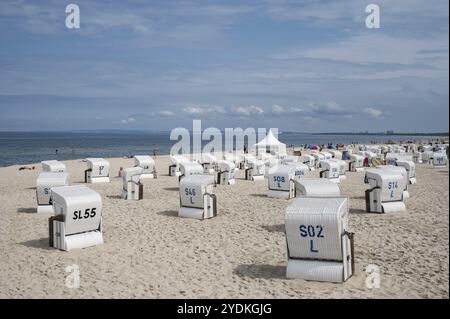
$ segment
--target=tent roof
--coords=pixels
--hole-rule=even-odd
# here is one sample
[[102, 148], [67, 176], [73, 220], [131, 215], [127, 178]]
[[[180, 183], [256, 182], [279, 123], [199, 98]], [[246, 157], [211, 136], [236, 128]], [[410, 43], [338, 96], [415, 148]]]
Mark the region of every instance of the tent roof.
[[257, 146], [276, 146], [285, 145], [285, 144], [280, 142], [273, 134], [271, 130], [270, 129], [266, 137], [259, 142], [254, 145]]

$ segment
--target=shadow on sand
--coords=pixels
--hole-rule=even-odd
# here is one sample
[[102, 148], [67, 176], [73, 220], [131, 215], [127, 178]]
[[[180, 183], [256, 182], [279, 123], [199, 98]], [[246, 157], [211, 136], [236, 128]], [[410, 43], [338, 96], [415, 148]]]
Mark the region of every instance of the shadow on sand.
[[368, 212], [364, 209], [358, 209], [350, 208], [349, 211], [350, 214], [370, 214], [372, 215], [377, 213], [372, 213]]
[[105, 197], [112, 199], [122, 199], [123, 197], [119, 195], [108, 195]]
[[286, 266], [277, 266], [265, 264], [248, 264], [244, 265], [240, 265], [236, 267], [233, 271], [233, 273], [241, 277], [245, 277], [255, 279], [259, 278], [268, 279], [286, 279]]
[[270, 232], [276, 232], [285, 233], [285, 225], [283, 224], [277, 224], [275, 225], [262, 225], [261, 227], [266, 230]]
[[41, 239], [37, 239], [26, 241], [18, 244], [25, 246], [26, 247], [28, 247], [41, 249], [48, 250], [54, 250], [54, 248], [49, 246], [49, 239], [47, 238], [39, 238]]
[[33, 213], [37, 213], [37, 209], [36, 207], [33, 207], [29, 208], [19, 208], [17, 209], [17, 213], [28, 213], [26, 214]]
[[265, 194], [260, 194], [262, 193], [258, 194], [250, 194], [251, 196], [256, 197], [262, 197], [267, 198], [267, 195]]
[[165, 211], [159, 212], [157, 214], [162, 216], [173, 217], [178, 217], [178, 211], [170, 210], [169, 211]]

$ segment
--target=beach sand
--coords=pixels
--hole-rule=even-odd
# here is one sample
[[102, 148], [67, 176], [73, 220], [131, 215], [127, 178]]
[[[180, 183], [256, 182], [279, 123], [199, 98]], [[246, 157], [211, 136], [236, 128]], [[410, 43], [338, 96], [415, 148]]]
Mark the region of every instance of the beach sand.
[[[88, 185], [102, 195], [104, 245], [65, 252], [48, 247], [48, 214], [36, 214], [35, 182], [41, 168], [39, 163], [34, 171], [18, 171], [18, 166], [0, 168], [0, 298], [449, 298], [449, 169], [435, 170], [428, 165], [418, 165], [417, 172], [418, 183], [409, 187], [411, 198], [406, 201], [407, 212], [384, 214], [369, 214], [365, 212], [363, 173], [347, 173], [347, 179], [340, 184], [343, 195], [350, 198], [349, 226], [355, 234], [356, 274], [343, 284], [324, 283], [285, 278], [286, 258], [284, 227], [284, 211], [291, 200], [265, 198], [267, 182], [251, 182], [243, 180], [243, 170], [237, 173], [236, 186], [217, 186], [218, 217], [203, 221], [178, 218], [178, 178], [168, 176], [169, 156], [159, 156], [156, 160], [158, 180], [145, 180], [144, 201], [127, 201], [120, 198], [122, 179], [114, 178], [111, 183]], [[81, 161], [66, 161], [72, 185], [82, 183], [85, 163]], [[366, 288], [366, 268], [369, 264], [378, 265], [380, 273], [380, 288]], [[66, 266], [77, 264], [80, 272], [80, 288], [66, 288]], [[110, 159], [112, 176], [116, 176], [120, 166], [126, 167], [133, 166], [133, 159]], [[319, 176], [316, 170], [311, 176]]]

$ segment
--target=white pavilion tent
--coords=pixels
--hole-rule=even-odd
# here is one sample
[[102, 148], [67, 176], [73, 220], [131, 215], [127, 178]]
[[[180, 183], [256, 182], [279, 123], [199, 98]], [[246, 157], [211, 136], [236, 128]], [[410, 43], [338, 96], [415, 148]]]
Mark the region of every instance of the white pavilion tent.
[[271, 130], [270, 129], [266, 137], [254, 145], [252, 148], [256, 150], [256, 154], [258, 155], [262, 153], [269, 153], [273, 155], [279, 155], [281, 156], [286, 155], [286, 144], [280, 142], [273, 134]]

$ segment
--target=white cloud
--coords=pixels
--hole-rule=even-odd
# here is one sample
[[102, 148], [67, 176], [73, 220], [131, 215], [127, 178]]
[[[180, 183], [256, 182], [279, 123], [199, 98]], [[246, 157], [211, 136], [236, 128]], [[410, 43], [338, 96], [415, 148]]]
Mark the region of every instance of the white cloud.
[[226, 114], [227, 112], [225, 108], [221, 106], [213, 106], [209, 108], [209, 111], [215, 113], [222, 114]]
[[329, 101], [325, 103], [320, 103], [312, 102], [308, 103], [309, 111], [317, 115], [327, 116], [343, 116], [355, 113], [356, 112], [352, 109], [348, 107], [344, 107], [338, 104], [337, 102], [333, 101]]
[[184, 113], [192, 114], [196, 115], [205, 113], [205, 110], [203, 108], [194, 106], [187, 106], [189, 107], [185, 107], [182, 109]]
[[260, 115], [264, 113], [264, 110], [260, 107], [253, 105], [249, 105], [251, 106], [235, 106], [231, 107], [231, 110], [232, 114], [240, 116], [247, 116], [256, 115]]
[[258, 115], [265, 114], [264, 109], [258, 106], [253, 105], [245, 106], [232, 106], [227, 108], [222, 106], [216, 105], [212, 105], [210, 106], [191, 106], [183, 107], [182, 111], [190, 115], [196, 116], [213, 117], [228, 115], [245, 116]]
[[365, 112], [369, 114], [371, 117], [376, 118], [380, 117], [383, 113], [381, 110], [371, 107], [369, 107], [365, 109]]
[[189, 106], [182, 108], [182, 111], [190, 115], [195, 116], [199, 116], [214, 117], [218, 115], [222, 115], [227, 114], [227, 110], [222, 106], [216, 105], [201, 106], [195, 105], [197, 106]]
[[133, 117], [130, 116], [125, 119], [122, 119], [121, 122], [123, 124], [128, 124], [136, 122], [136, 119]]
[[274, 104], [273, 106], [272, 104], [272, 113], [279, 114], [285, 113], [285, 108], [279, 105]]
[[175, 115], [175, 113], [171, 111], [163, 110], [164, 111], [160, 111], [159, 110], [158, 115], [163, 116], [171, 116]]
[[291, 114], [296, 113], [303, 112], [303, 109], [299, 107], [284, 107], [280, 105], [276, 104], [273, 105], [271, 110], [273, 114], [281, 115], [282, 114]]

